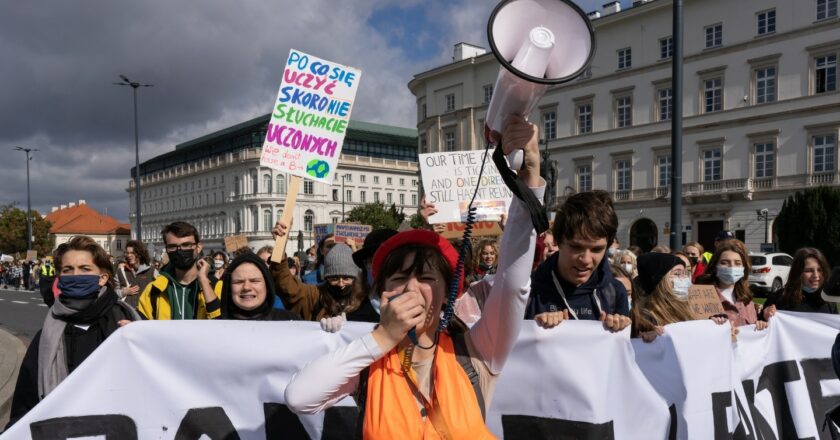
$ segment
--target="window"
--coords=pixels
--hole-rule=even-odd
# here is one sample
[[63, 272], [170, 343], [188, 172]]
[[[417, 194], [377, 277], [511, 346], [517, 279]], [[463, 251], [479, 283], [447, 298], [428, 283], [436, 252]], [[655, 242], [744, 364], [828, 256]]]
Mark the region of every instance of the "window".
[[455, 151], [455, 135], [454, 131], [446, 131], [444, 134], [444, 141], [445, 151], [452, 152], [450, 151]]
[[122, 241], [121, 239], [117, 239], [116, 242], [116, 250], [122, 250]]
[[417, 194], [412, 194], [412, 205], [417, 205]]
[[703, 82], [704, 100], [704, 112], [707, 113], [722, 110], [722, 78], [717, 77], [704, 80]]
[[664, 188], [670, 186], [671, 178], [671, 168], [672, 168], [670, 155], [661, 155], [657, 157], [658, 187]]
[[352, 182], [353, 178], [353, 175], [351, 174], [344, 174], [344, 179], [348, 182]]
[[592, 103], [577, 104], [577, 130], [578, 134], [591, 133], [593, 129]]
[[374, 201], [375, 203], [379, 203], [380, 201], [379, 192], [374, 192]]
[[352, 190], [348, 189], [345, 192], [345, 201], [348, 202], [352, 202], [353, 198], [352, 197]]
[[234, 185], [235, 195], [240, 195], [241, 193], [241, 182], [238, 176], [234, 178]]
[[404, 178], [400, 178], [399, 181], [399, 185], [401, 186], [405, 186], [405, 180]]
[[339, 217], [331, 217], [331, 222], [334, 224], [339, 223]]
[[427, 149], [428, 143], [425, 135], [421, 135], [419, 138], [420, 150], [421, 154], [427, 152]]
[[332, 189], [332, 201], [339, 201], [339, 189]]
[[286, 192], [285, 179], [283, 175], [278, 175], [276, 178], [276, 186], [275, 188], [278, 194], [285, 194]]
[[366, 191], [362, 190], [361, 192], [360, 190], [360, 202], [362, 203], [366, 203]]
[[304, 194], [309, 195], [313, 195], [314, 193], [314, 182], [310, 180], [304, 180]]
[[392, 177], [387, 177], [386, 180], [386, 184], [390, 186], [391, 184], [392, 186], [392, 181], [393, 181]]
[[251, 190], [253, 194], [257, 194], [258, 192], [258, 182], [257, 171], [253, 170], [250, 174], [251, 180]]
[[774, 176], [774, 156], [775, 144], [771, 142], [764, 142], [754, 144], [755, 154], [754, 158], [755, 168], [754, 178], [765, 178]]
[[405, 205], [405, 194], [399, 194], [399, 204], [401, 205]]
[[817, 0], [817, 20], [821, 20], [829, 18], [837, 17], [837, 0]]
[[631, 48], [627, 47], [629, 48], [618, 49], [618, 69], [626, 69], [631, 67], [632, 63], [632, 55]]
[[769, 67], [759, 68], [755, 70], [755, 89], [756, 103], [776, 102], [776, 69], [774, 65]]
[[716, 148], [703, 151], [703, 182], [718, 181], [722, 179], [721, 165], [722, 167], [721, 158], [721, 148]]
[[360, 174], [360, 182], [362, 183], [366, 183], [366, 175], [362, 174], [361, 176]]
[[630, 191], [632, 184], [632, 168], [630, 159], [623, 159], [615, 161], [615, 173], [616, 191]]
[[660, 60], [668, 59], [673, 57], [673, 38], [670, 36], [659, 40], [660, 54]]
[[304, 231], [309, 232], [313, 231], [314, 221], [314, 212], [311, 210], [307, 210], [304, 215]]
[[760, 12], [757, 15], [757, 35], [763, 35], [769, 34], [775, 32], [776, 20], [776, 13], [775, 9], [771, 9], [766, 11]]
[[234, 229], [236, 233], [237, 233], [241, 232], [242, 228], [241, 216], [240, 212], [236, 212], [234, 220]]
[[483, 88], [484, 103], [487, 104], [492, 100], [493, 91], [493, 87], [495, 87], [491, 84], [487, 84], [489, 85], [484, 85]]
[[578, 185], [577, 191], [579, 192], [592, 191], [592, 168], [591, 164], [577, 166], [577, 181]]
[[832, 54], [823, 56], [815, 57], [815, 93], [823, 93], [837, 90], [837, 54]]
[[556, 139], [556, 112], [550, 111], [543, 113], [542, 117], [543, 121], [544, 135], [545, 139]]
[[392, 197], [392, 193], [386, 193], [386, 200], [387, 204], [392, 204], [393, 202]]
[[374, 184], [379, 184], [379, 176], [374, 176], [373, 178]]
[[836, 147], [834, 135], [818, 135], [813, 137], [813, 144], [814, 164], [813, 173], [831, 172], [835, 171], [836, 167], [835, 160], [835, 151]]
[[262, 231], [270, 231], [273, 225], [272, 218], [272, 213], [270, 209], [265, 209], [263, 212], [263, 225]]
[[263, 178], [263, 182], [264, 190], [265, 193], [270, 193], [272, 192], [271, 187], [272, 183], [272, 179], [270, 175], [266, 174]]
[[415, 187], [419, 184], [418, 183], [417, 179], [412, 179], [412, 181], [411, 185], [414, 187]]
[[446, 95], [445, 96], [445, 111], [454, 111], [455, 109], [455, 95], [453, 94], [448, 94]]
[[722, 45], [722, 24], [719, 23], [717, 24], [705, 27], [705, 48], [713, 48], [718, 47]]
[[657, 90], [657, 115], [659, 121], [667, 121], [672, 119], [673, 107], [672, 90], [669, 86], [668, 88], [661, 88]]
[[632, 98], [630, 95], [615, 97], [615, 127], [618, 128], [628, 127], [632, 125]]
[[427, 117], [427, 107], [426, 103], [422, 103], [421, 106], [421, 117], [422, 119], [426, 119]]

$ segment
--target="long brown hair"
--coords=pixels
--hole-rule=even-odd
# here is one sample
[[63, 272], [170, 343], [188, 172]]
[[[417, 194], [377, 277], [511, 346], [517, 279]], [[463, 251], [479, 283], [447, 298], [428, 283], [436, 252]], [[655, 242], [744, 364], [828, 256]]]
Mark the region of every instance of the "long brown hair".
[[633, 306], [631, 311], [633, 330], [633, 335], [637, 336], [639, 332], [651, 331], [656, 326], [662, 326], [674, 323], [694, 320], [688, 301], [679, 297], [674, 294], [670, 277], [664, 276], [653, 291], [648, 294], [638, 284], [634, 282], [632, 297], [633, 297]]
[[698, 280], [698, 284], [713, 284], [717, 285], [719, 282], [716, 272], [719, 261], [723, 252], [728, 251], [735, 252], [741, 257], [744, 270], [744, 277], [734, 284], [734, 296], [736, 300], [741, 302], [746, 305], [752, 301], [753, 297], [749, 287], [749, 275], [751, 272], [751, 261], [744, 243], [736, 239], [730, 239], [719, 243], [706, 269], [705, 275]]
[[780, 302], [782, 306], [789, 309], [798, 306], [803, 300], [801, 276], [804, 271], [805, 265], [808, 258], [814, 258], [818, 263], [822, 272], [823, 284], [830, 271], [830, 267], [824, 255], [816, 248], [805, 247], [796, 251], [789, 274], [787, 282], [784, 287]]

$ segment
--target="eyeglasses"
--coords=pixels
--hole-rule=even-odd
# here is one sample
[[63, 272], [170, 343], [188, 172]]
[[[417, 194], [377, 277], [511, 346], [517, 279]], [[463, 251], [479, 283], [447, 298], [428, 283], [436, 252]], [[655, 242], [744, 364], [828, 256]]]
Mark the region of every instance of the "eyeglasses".
[[352, 282], [355, 278], [356, 277], [348, 276], [330, 276], [325, 278], [328, 282], [332, 282], [334, 283], [343, 280], [347, 282]]
[[165, 246], [166, 252], [171, 252], [183, 250], [194, 250], [197, 245], [196, 243], [186, 242], [188, 243], [174, 244], [169, 244]]

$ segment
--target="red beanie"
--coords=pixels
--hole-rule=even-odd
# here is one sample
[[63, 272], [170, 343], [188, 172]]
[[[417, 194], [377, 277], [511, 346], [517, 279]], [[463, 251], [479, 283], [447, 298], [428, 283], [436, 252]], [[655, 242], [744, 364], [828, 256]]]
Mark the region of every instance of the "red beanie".
[[408, 231], [401, 232], [388, 239], [378, 248], [373, 257], [372, 266], [372, 275], [375, 278], [386, 259], [388, 255], [398, 248], [408, 245], [419, 245], [435, 249], [439, 251], [450, 266], [454, 274], [459, 254], [455, 248], [444, 238], [436, 232], [418, 229]]

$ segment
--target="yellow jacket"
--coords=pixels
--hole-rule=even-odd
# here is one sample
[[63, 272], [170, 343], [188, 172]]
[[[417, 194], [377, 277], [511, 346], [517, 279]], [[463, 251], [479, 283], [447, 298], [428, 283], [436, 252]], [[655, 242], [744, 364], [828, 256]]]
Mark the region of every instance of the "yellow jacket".
[[[140, 296], [137, 309], [141, 316], [146, 319], [161, 320], [172, 320], [172, 311], [169, 299], [169, 295], [165, 293], [169, 285], [170, 281], [165, 275], [159, 275], [149, 284], [146, 287]], [[221, 315], [220, 302], [222, 286], [222, 282], [218, 281], [214, 287], [217, 299], [206, 305], [203, 293], [199, 290], [196, 296], [197, 300], [195, 315], [196, 319], [213, 319], [217, 318]]]

